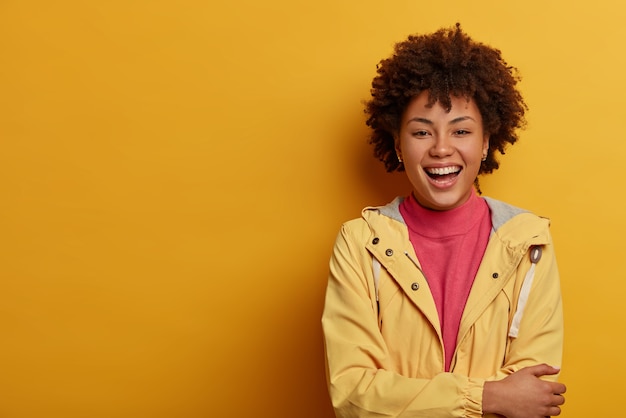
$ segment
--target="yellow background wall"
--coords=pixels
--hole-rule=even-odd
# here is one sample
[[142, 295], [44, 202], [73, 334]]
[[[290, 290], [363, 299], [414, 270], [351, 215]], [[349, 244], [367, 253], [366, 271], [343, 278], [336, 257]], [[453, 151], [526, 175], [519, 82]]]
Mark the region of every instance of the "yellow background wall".
[[524, 77], [523, 90], [531, 109], [522, 141], [503, 157], [501, 170], [482, 181], [483, 193], [551, 217], [562, 276], [567, 330], [562, 379], [569, 387], [564, 417], [615, 417], [626, 368], [623, 327], [626, 268], [623, 262], [625, 131], [624, 127], [626, 8], [616, 0], [585, 2], [531, 0], [520, 2], [450, 0], [446, 2], [361, 0], [300, 2], [281, 0], [223, 2], [191, 0], [43, 1], [1, 0], [0, 5], [0, 418], [146, 417], [332, 417], [325, 389], [320, 321], [328, 258], [339, 223], [358, 215], [361, 206], [382, 203], [409, 190], [402, 176], [385, 174], [366, 144], [361, 101], [366, 98], [377, 61], [390, 53], [393, 44], [413, 32], [428, 32], [459, 21], [474, 38], [497, 46]]

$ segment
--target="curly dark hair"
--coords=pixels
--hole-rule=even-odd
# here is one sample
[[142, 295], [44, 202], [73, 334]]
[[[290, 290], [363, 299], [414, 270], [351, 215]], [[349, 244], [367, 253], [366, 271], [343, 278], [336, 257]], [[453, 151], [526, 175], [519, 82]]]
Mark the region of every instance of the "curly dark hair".
[[508, 65], [503, 59], [499, 50], [472, 40], [457, 23], [453, 28], [444, 28], [427, 35], [410, 35], [407, 40], [396, 44], [394, 54], [389, 58], [382, 60], [377, 67], [377, 76], [372, 80], [371, 99], [365, 103], [366, 123], [372, 130], [370, 142], [374, 147], [374, 155], [383, 162], [387, 171], [404, 171], [404, 167], [397, 157], [393, 139], [399, 132], [402, 115], [413, 98], [427, 89], [429, 93], [429, 106], [439, 102], [447, 111], [451, 109], [450, 95], [474, 99], [481, 114], [485, 133], [490, 135], [488, 156], [481, 164], [479, 174], [490, 173], [500, 166], [494, 154], [495, 150], [504, 155], [506, 146], [517, 141], [516, 129], [525, 127], [526, 123], [524, 116], [527, 106], [516, 86], [521, 79], [516, 68]]

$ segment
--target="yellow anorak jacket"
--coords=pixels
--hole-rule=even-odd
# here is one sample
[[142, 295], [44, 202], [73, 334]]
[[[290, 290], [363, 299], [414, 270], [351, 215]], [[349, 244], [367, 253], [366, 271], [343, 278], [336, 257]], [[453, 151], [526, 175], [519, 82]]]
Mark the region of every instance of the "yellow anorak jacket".
[[[330, 263], [330, 272], [322, 321], [325, 343], [328, 384], [331, 398], [337, 417], [481, 417], [483, 384], [488, 380], [498, 380], [525, 367], [544, 363], [560, 368], [562, 355], [563, 320], [559, 278], [548, 220], [486, 197], [491, 213], [493, 229], [463, 313], [450, 372], [444, 372], [444, 348], [437, 309], [409, 238], [408, 231], [398, 209], [402, 197], [385, 206], [365, 208], [361, 218], [344, 223], [337, 238]], [[546, 376], [554, 381], [558, 376]]]

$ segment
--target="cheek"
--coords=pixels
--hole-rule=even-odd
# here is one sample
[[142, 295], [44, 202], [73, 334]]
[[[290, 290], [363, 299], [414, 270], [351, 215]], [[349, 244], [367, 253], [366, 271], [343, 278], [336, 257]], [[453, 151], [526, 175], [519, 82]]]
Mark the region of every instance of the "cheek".
[[423, 160], [424, 156], [428, 151], [424, 144], [420, 142], [416, 141], [406, 141], [401, 144], [401, 150], [404, 158], [413, 162], [418, 163]]
[[409, 159], [405, 159], [405, 173], [408, 178], [412, 181], [419, 181], [423, 177], [424, 173], [419, 163], [413, 160]]
[[466, 160], [478, 160], [479, 164], [486, 149], [485, 145], [484, 147], [484, 142], [481, 141], [480, 143], [475, 143], [465, 148], [464, 153]]

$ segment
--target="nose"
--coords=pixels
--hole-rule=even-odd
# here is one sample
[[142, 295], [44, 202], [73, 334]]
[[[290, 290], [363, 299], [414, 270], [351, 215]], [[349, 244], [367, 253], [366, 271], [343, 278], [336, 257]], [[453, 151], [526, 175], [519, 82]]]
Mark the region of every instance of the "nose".
[[432, 157], [439, 157], [439, 158], [448, 156], [454, 153], [454, 148], [451, 139], [446, 135], [437, 135], [434, 142], [429, 152]]

